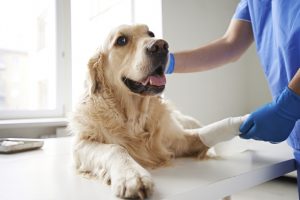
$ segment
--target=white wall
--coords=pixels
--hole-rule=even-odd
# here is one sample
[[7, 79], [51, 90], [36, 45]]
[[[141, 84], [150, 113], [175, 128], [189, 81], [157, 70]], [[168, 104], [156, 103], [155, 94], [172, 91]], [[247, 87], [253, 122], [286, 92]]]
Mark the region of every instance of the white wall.
[[133, 24], [146, 24], [152, 32], [154, 32], [156, 37], [162, 38], [162, 0], [133, 0]]
[[272, 101], [271, 93], [270, 92], [262, 69], [256, 53], [255, 45], [251, 45], [253, 46], [250, 48], [242, 61], [242, 62], [246, 64], [246, 68], [244, 76], [245, 77], [246, 85], [245, 91], [246, 105], [245, 105], [248, 111], [252, 111], [256, 109], [266, 103]]
[[[250, 49], [239, 61], [211, 71], [188, 74], [172, 74], [167, 77], [167, 87], [165, 96], [173, 101], [176, 106], [184, 113], [194, 116], [205, 124], [230, 116], [235, 116], [247, 113], [264, 103], [270, 101], [270, 97], [266, 83], [255, 52], [255, 48], [253, 45]], [[198, 47], [207, 43], [223, 35], [231, 19], [239, 0], [228, 0], [224, 1], [214, 0], [162, 0], [163, 29], [163, 36], [169, 43], [172, 52]]]

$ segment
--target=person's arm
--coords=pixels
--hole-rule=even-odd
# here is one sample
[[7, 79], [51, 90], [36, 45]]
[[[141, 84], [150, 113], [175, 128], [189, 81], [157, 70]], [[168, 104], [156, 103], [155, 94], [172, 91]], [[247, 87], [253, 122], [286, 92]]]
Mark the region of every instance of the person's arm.
[[185, 51], [179, 52], [174, 53], [175, 60], [174, 73], [181, 73], [201, 71], [209, 70], [222, 65], [235, 61], [246, 51], [253, 41], [253, 36], [251, 24], [250, 22], [239, 20], [233, 19], [230, 24], [224, 36], [221, 38], [202, 47], [192, 50]]
[[240, 137], [247, 139], [253, 139], [274, 142], [280, 142], [285, 140], [289, 136], [295, 125], [296, 121], [300, 119], [300, 68], [298, 70], [289, 84], [281, 94], [273, 102], [266, 105], [253, 112], [241, 126], [239, 131], [241, 132]]
[[300, 67], [298, 70], [291, 81], [290, 82], [288, 86], [291, 90], [293, 90], [296, 94], [300, 95]]

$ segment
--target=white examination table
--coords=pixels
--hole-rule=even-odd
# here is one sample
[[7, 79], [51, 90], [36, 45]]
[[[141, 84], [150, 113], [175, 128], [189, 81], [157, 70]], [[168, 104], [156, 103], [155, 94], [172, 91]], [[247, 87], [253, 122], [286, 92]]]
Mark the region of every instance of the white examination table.
[[[175, 200], [179, 199], [190, 200], [196, 199], [209, 200], [216, 200], [270, 180], [295, 170], [295, 162], [293, 159], [292, 151], [283, 143], [274, 145], [266, 143], [260, 143], [250, 150], [221, 159], [215, 160], [196, 161], [195, 159], [189, 158], [178, 159], [173, 162], [173, 166], [150, 171], [153, 177], [155, 184], [155, 191], [151, 199], [155, 200], [162, 199], [166, 199]], [[98, 180], [90, 180], [76, 174], [72, 164], [72, 153], [71, 148], [72, 142], [72, 137], [67, 138], [46, 139], [44, 147], [40, 150], [30, 151], [21, 153], [6, 155], [0, 155], [0, 200], [64, 200], [68, 199], [77, 200], [105, 200], [116, 199], [111, 192], [110, 187]]]

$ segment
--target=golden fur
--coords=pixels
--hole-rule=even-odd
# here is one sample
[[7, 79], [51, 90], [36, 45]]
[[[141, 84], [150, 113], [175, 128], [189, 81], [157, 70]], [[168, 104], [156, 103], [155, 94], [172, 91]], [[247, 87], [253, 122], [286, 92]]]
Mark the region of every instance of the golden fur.
[[[87, 172], [104, 180], [112, 185], [113, 192], [120, 198], [143, 198], [149, 196], [153, 189], [153, 183], [150, 175], [145, 168], [154, 168], [166, 165], [175, 157], [184, 156], [197, 156], [204, 158], [208, 149], [201, 141], [197, 132], [190, 128], [196, 128], [201, 127], [197, 121], [180, 113], [172, 108], [169, 103], [159, 95], [141, 95], [131, 92], [122, 81], [122, 75], [134, 80], [141, 80], [149, 71], [149, 59], [143, 50], [151, 43], [158, 40], [148, 35], [148, 27], [144, 25], [136, 25], [134, 26], [120, 26], [109, 35], [103, 47], [88, 61], [88, 74], [87, 89], [81, 101], [73, 113], [69, 127], [77, 138], [74, 151], [74, 156], [77, 169], [82, 172]], [[124, 33], [129, 39], [129, 43], [121, 47], [115, 45], [116, 39]]]

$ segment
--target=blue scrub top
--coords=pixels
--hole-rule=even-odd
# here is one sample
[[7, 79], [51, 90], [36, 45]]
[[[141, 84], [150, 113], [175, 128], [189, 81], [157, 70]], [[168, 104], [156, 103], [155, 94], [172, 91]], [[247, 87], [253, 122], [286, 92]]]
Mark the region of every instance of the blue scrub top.
[[[233, 17], [235, 19], [248, 21], [251, 23], [257, 51], [258, 54], [274, 100], [280, 94], [288, 84], [300, 67], [300, 0], [241, 0], [237, 7], [236, 11]], [[300, 120], [298, 120], [289, 138], [289, 144], [294, 148], [300, 150]]]

